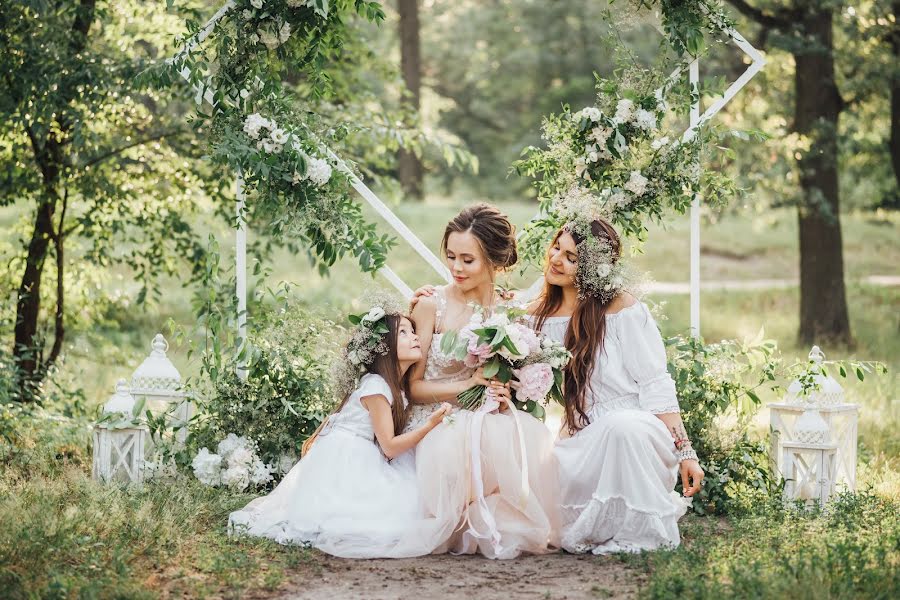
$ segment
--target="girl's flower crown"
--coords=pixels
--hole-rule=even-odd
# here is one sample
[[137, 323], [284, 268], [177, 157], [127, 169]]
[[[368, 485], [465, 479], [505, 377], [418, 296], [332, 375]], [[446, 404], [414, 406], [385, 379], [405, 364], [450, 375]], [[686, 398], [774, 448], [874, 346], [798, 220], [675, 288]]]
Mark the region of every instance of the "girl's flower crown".
[[367, 372], [377, 357], [388, 353], [389, 347], [385, 336], [390, 332], [385, 316], [392, 315], [404, 315], [404, 307], [400, 301], [391, 295], [379, 292], [365, 294], [373, 299], [371, 307], [365, 314], [349, 314], [348, 320], [354, 326], [345, 349], [336, 362], [333, 368], [333, 376], [338, 397], [342, 398], [353, 391], [361, 376]]

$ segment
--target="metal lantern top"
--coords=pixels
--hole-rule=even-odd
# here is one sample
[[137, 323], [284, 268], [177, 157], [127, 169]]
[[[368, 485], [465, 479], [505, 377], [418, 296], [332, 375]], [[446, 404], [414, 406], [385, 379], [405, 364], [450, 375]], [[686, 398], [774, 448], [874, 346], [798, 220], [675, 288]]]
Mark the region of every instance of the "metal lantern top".
[[181, 376], [174, 364], [167, 358], [166, 353], [168, 349], [168, 344], [162, 334], [156, 334], [151, 344], [151, 354], [137, 367], [132, 376], [132, 393], [146, 395], [184, 396], [181, 390]]
[[812, 378], [815, 383], [815, 388], [810, 390], [804, 395], [803, 390], [803, 384], [798, 379], [791, 383], [787, 390], [785, 401], [790, 404], [826, 407], [844, 404], [844, 393], [842, 388], [832, 376], [822, 373], [817, 367], [825, 360], [825, 355], [818, 346], [813, 346], [808, 356], [810, 361], [816, 365], [816, 372], [812, 374]]
[[126, 379], [122, 378], [117, 381], [115, 392], [103, 406], [103, 413], [121, 413], [131, 415], [135, 404], [135, 400], [129, 391]]

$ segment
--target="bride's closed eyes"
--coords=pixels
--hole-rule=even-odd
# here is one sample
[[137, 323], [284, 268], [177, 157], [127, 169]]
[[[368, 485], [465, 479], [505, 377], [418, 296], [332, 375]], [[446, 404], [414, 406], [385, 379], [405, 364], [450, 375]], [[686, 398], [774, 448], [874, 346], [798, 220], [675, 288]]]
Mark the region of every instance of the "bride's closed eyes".
[[[474, 262], [474, 258], [467, 255], [462, 255], [462, 259], [465, 264], [470, 264]], [[456, 259], [456, 257], [453, 253], [447, 252], [447, 259], [452, 261]]]

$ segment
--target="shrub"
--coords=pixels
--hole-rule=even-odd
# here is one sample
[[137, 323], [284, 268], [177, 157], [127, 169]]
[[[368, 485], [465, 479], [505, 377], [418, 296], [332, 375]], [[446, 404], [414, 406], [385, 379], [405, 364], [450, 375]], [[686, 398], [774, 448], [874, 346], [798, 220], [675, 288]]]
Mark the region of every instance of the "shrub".
[[[692, 508], [697, 514], [717, 514], [746, 512], [762, 501], [780, 494], [781, 483], [771, 466], [766, 442], [751, 439], [746, 432], [749, 419], [759, 407], [761, 401], [754, 390], [767, 382], [774, 382], [778, 362], [775, 357], [775, 344], [760, 337], [751, 342], [724, 341], [714, 344], [708, 344], [699, 339], [676, 336], [665, 341], [670, 348], [669, 371], [675, 381], [685, 427], [706, 473], [702, 490], [694, 497]], [[731, 431], [721, 431], [719, 418], [727, 414], [737, 415], [737, 422]], [[680, 481], [676, 490], [681, 491]]]
[[192, 423], [190, 447], [195, 451], [202, 447], [213, 448], [230, 433], [247, 437], [257, 445], [260, 457], [264, 462], [277, 465], [284, 456], [299, 458], [301, 444], [318, 426], [331, 409], [334, 401], [329, 373], [336, 346], [334, 337], [335, 323], [317, 318], [295, 306], [261, 315], [256, 318], [245, 353], [248, 361], [246, 381], [241, 381], [230, 368], [217, 372], [206, 372], [209, 382], [207, 397], [198, 404], [199, 417]]

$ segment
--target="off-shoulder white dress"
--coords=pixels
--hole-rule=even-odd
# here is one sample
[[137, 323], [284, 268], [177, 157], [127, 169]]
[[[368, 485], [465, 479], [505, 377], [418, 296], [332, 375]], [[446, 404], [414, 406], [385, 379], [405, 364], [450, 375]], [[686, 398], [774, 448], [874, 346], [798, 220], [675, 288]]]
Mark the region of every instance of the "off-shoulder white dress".
[[[586, 395], [586, 406], [590, 424], [570, 437], [557, 440], [554, 452], [558, 463], [561, 500], [561, 545], [566, 551], [599, 553], [630, 552], [677, 546], [680, 542], [677, 520], [686, 512], [686, 502], [674, 490], [678, 474], [678, 462], [672, 436], [656, 414], [680, 412], [674, 383], [668, 372], [664, 345], [655, 321], [645, 305], [639, 301], [617, 313], [607, 315], [604, 348], [597, 358]], [[552, 317], [545, 320], [542, 332], [563, 343], [570, 317]]]

